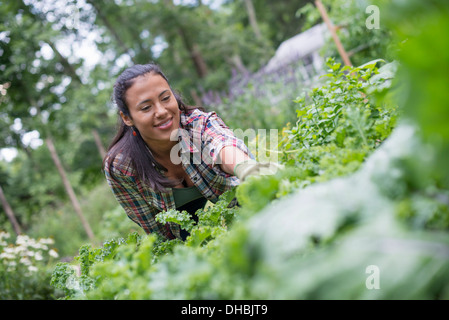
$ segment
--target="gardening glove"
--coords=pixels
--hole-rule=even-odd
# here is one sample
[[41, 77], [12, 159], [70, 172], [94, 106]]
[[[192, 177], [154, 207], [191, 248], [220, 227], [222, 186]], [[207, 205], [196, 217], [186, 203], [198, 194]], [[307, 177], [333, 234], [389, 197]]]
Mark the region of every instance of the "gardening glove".
[[244, 161], [237, 164], [234, 168], [234, 175], [238, 177], [240, 181], [244, 181], [248, 176], [261, 175], [270, 175], [276, 173], [278, 169], [284, 168], [277, 163], [273, 162], [262, 163], [251, 159], [251, 160]]

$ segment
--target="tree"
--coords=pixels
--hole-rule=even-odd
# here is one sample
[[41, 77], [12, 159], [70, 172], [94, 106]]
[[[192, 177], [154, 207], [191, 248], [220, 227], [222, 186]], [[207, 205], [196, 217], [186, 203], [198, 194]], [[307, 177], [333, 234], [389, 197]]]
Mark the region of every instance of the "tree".
[[[2, 108], [6, 108], [12, 119], [20, 119], [22, 125], [26, 131], [38, 130], [46, 141], [53, 160], [60, 174], [64, 186], [76, 212], [80, 218], [86, 232], [90, 239], [95, 238], [87, 221], [84, 217], [64, 169], [56, 153], [49, 123], [56, 124], [60, 132], [66, 130], [63, 125], [59, 125], [53, 121], [54, 113], [60, 108], [60, 104], [65, 98], [60, 92], [66, 89], [65, 82], [70, 79], [66, 74], [76, 78], [76, 74], [70, 63], [62, 57], [51, 39], [57, 38], [50, 25], [43, 22], [38, 15], [33, 13], [32, 8], [21, 1], [17, 2], [8, 1], [7, 6], [7, 25], [9, 29], [9, 39], [7, 44], [3, 43], [6, 54], [2, 55], [2, 63], [5, 67], [5, 71], [2, 76], [1, 83], [11, 83], [8, 93], [9, 100], [2, 101]], [[35, 57], [41, 49], [40, 47], [45, 42], [53, 51], [55, 59], [41, 59]]]

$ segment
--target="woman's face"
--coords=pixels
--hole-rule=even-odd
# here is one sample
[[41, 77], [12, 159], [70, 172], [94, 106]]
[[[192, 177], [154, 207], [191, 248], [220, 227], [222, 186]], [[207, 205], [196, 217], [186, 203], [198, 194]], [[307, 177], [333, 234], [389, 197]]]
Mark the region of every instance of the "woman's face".
[[126, 125], [135, 126], [138, 130], [144, 140], [150, 148], [162, 146], [167, 146], [172, 131], [179, 128], [180, 116], [180, 112], [177, 101], [166, 80], [158, 74], [153, 73], [149, 73], [142, 76], [137, 77], [132, 85], [126, 92], [126, 100], [131, 117], [129, 117], [121, 113], [121, 115]]

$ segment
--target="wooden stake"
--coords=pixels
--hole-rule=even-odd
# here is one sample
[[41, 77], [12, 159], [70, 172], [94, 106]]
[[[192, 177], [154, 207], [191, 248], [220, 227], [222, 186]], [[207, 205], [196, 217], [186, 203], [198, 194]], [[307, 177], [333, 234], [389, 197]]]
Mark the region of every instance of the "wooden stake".
[[79, 202], [71, 185], [67, 176], [57, 153], [52, 138], [46, 138], [45, 140], [48, 148], [51, 154], [51, 156], [55, 164], [62, 179], [63, 184], [68, 195], [72, 203], [73, 208], [80, 219], [83, 227], [91, 241], [94, 242], [95, 238], [93, 233], [88, 222], [84, 216]]
[[18, 235], [22, 233], [21, 227], [20, 226], [16, 218], [12, 209], [7, 201], [7, 200], [0, 185], [0, 202], [1, 202], [7, 216], [11, 223], [13, 227], [14, 232]]
[[337, 49], [345, 65], [350, 66], [352, 65], [348, 55], [343, 46], [337, 34], [336, 33], [336, 29], [332, 24], [328, 16], [325, 8], [320, 0], [315, 0], [315, 4], [319, 11], [330, 32], [337, 47]]

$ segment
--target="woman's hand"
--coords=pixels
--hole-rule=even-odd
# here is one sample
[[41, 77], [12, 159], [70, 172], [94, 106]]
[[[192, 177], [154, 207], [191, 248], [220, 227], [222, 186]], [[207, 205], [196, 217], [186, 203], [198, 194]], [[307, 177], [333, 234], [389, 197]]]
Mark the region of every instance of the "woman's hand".
[[241, 150], [235, 147], [226, 146], [222, 149], [219, 155], [221, 160], [220, 166], [223, 171], [229, 174], [234, 175], [238, 177], [240, 181], [244, 181], [248, 176], [253, 175], [259, 175], [274, 174], [279, 169], [283, 167], [283, 166], [273, 162], [261, 163], [256, 161], [252, 159], [245, 153]]
[[234, 168], [234, 175], [238, 177], [240, 181], [244, 181], [248, 176], [255, 175], [270, 175], [276, 173], [278, 169], [282, 168], [283, 166], [278, 164], [274, 162], [261, 163], [254, 160], [247, 160], [249, 161], [244, 161], [236, 164]]

